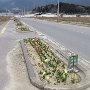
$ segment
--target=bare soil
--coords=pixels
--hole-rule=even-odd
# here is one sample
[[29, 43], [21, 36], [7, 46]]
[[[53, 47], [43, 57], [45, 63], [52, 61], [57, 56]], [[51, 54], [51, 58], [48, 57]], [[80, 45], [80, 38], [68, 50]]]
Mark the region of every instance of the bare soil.
[[13, 50], [9, 52], [7, 56], [8, 65], [7, 69], [8, 67], [8, 71], [10, 74], [10, 82], [6, 88], [5, 90], [39, 90], [39, 89], [33, 86], [30, 82], [27, 71], [26, 64], [24, 63], [24, 59], [22, 53], [21, 48], [18, 43], [15, 48]]
[[[80, 24], [80, 23], [83, 24], [90, 25], [90, 17], [59, 17], [59, 22], [66, 21], [64, 22], [72, 23], [72, 22], [76, 23], [76, 22]], [[57, 21], [57, 17], [36, 17], [39, 19], [44, 20]]]

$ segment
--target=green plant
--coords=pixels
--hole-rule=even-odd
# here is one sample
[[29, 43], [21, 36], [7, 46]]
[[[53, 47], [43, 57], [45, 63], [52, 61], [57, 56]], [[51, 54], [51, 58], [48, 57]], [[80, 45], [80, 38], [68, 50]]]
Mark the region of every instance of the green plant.
[[[27, 42], [31, 44], [30, 45], [36, 50], [38, 57], [39, 55], [40, 61], [38, 63], [38, 65], [37, 65], [40, 69], [39, 73], [41, 80], [45, 80], [47, 83], [51, 83], [49, 79], [54, 78], [54, 79], [56, 83], [54, 84], [58, 84], [61, 83], [66, 84], [68, 80], [67, 80], [69, 77], [70, 73], [68, 73], [65, 65], [64, 62], [60, 61], [58, 57], [54, 54], [53, 50], [52, 50], [45, 44], [44, 43], [44, 42], [37, 38], [30, 38], [26, 40], [24, 40], [27, 44]], [[75, 83], [76, 81], [76, 79], [71, 79], [70, 83]]]

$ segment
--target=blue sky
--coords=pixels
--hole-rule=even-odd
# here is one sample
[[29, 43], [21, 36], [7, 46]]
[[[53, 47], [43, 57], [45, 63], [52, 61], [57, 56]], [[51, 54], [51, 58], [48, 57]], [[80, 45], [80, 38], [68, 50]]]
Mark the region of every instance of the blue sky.
[[[77, 3], [77, 4], [90, 5], [90, 0], [59, 0], [63, 2], [69, 2], [69, 3]], [[3, 2], [4, 3], [5, 2], [11, 1], [14, 2], [17, 1], [17, 0], [0, 0], [0, 2]], [[34, 0], [22, 0], [22, 3], [23, 1], [33, 1], [34, 2]], [[57, 1], [57, 0], [48, 0], [48, 1]], [[41, 0], [45, 2], [45, 0]], [[18, 0], [19, 1], [19, 0]], [[36, 1], [36, 0], [35, 0]], [[46, 0], [47, 1], [47, 0]]]
[[[8, 8], [19, 7], [28, 7], [33, 8], [35, 4], [36, 6], [40, 5], [38, 6], [51, 3], [57, 3], [58, 0], [0, 0], [0, 7], [2, 8], [6, 8], [10, 7]], [[86, 5], [90, 6], [90, 0], [60, 0], [60, 2], [73, 3], [81, 5]]]

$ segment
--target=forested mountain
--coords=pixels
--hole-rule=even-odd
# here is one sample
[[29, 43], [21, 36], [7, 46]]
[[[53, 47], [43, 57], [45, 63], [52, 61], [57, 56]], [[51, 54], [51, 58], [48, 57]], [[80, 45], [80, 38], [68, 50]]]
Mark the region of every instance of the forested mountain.
[[[60, 6], [60, 13], [67, 13], [71, 14], [78, 13], [90, 13], [90, 7], [89, 6], [85, 6], [73, 4], [65, 3], [60, 2], [59, 4]], [[45, 12], [52, 13], [57, 13], [57, 7], [59, 7], [55, 4], [48, 4], [50, 5], [41, 6], [34, 9], [33, 10], [33, 11], [38, 12], [47, 13]]]

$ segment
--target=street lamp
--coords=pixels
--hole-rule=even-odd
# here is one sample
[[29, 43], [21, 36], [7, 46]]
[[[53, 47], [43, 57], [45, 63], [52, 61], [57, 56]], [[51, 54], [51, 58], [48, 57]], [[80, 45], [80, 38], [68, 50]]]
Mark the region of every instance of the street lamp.
[[58, 1], [58, 5], [57, 16], [57, 21], [59, 21], [59, 0]]

